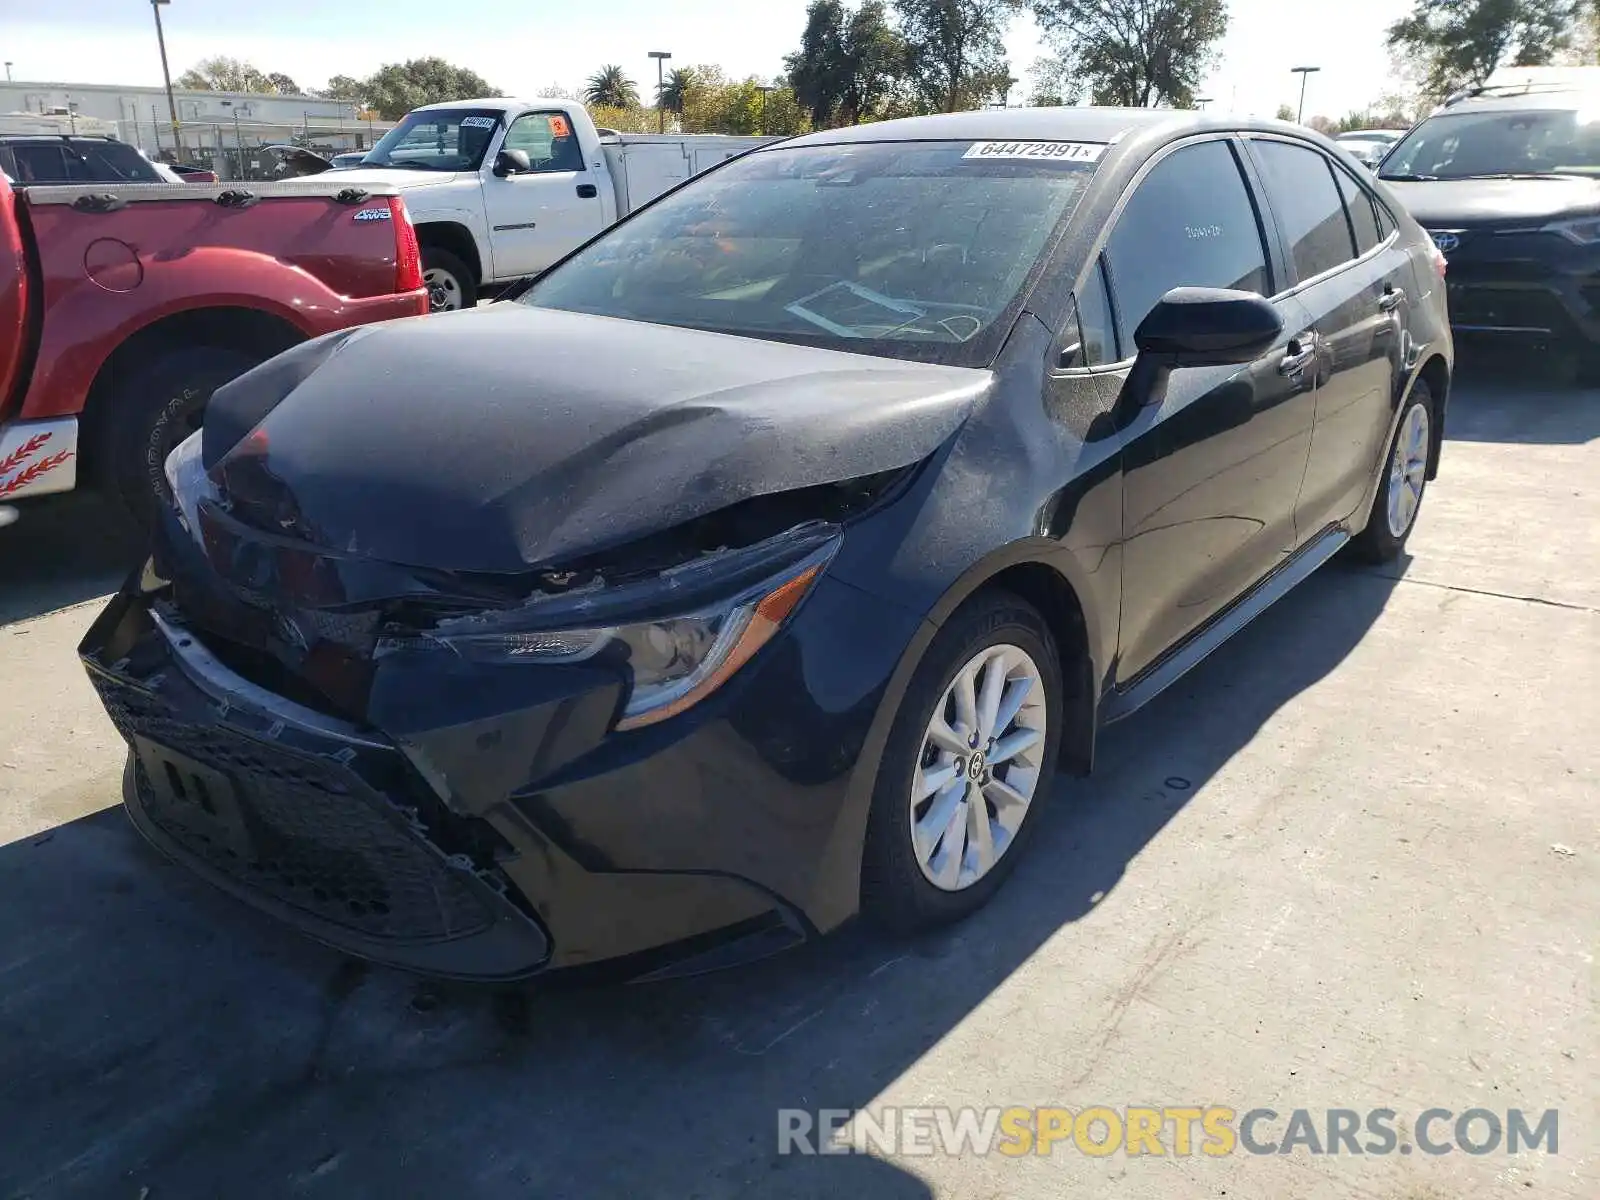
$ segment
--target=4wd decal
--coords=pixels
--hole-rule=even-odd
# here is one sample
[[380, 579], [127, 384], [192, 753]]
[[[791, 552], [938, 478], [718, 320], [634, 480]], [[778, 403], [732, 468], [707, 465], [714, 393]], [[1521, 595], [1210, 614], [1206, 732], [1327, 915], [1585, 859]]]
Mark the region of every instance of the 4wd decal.
[[372, 208], [360, 209], [353, 214], [353, 219], [358, 222], [369, 221], [386, 221], [392, 219], [392, 214], [386, 206], [382, 208]]

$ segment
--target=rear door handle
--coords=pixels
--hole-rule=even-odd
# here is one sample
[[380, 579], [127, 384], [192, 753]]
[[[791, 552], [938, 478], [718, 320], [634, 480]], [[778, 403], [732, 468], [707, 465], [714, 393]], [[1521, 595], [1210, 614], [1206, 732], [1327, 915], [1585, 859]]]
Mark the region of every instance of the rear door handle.
[[1390, 285], [1386, 285], [1383, 293], [1378, 302], [1378, 308], [1383, 312], [1394, 312], [1405, 300], [1405, 293], [1403, 289]]
[[598, 189], [596, 185], [592, 184], [579, 184], [576, 189], [577, 196], [584, 199], [595, 198], [598, 196]]
[[1286, 376], [1294, 376], [1303, 372], [1313, 361], [1318, 353], [1314, 334], [1308, 333], [1298, 336], [1290, 341], [1287, 352], [1279, 365], [1279, 372]]

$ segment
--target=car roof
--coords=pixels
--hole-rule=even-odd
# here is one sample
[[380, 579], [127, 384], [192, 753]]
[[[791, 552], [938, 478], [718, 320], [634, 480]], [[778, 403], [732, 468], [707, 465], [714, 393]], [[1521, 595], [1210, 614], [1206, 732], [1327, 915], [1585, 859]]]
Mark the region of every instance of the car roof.
[[1579, 109], [1593, 105], [1600, 107], [1600, 90], [1567, 86], [1545, 86], [1505, 85], [1519, 89], [1513, 92], [1493, 89], [1447, 101], [1430, 115], [1439, 115], [1464, 111], [1475, 112]]
[[63, 142], [87, 142], [106, 143], [119, 142], [116, 138], [106, 135], [82, 134], [10, 134], [0, 133], [0, 143], [28, 143], [59, 144]]
[[526, 98], [505, 97], [501, 96], [447, 101], [421, 106], [411, 111], [424, 111], [469, 108], [499, 108], [503, 109], [558, 106], [573, 103], [573, 101], [540, 97]]
[[1196, 110], [1089, 107], [1035, 107], [1015, 109], [981, 110], [898, 119], [816, 132], [786, 141], [785, 146], [874, 141], [970, 140], [1080, 140], [1090, 142], [1115, 143], [1131, 133], [1167, 128], [1174, 132], [1259, 129], [1265, 131], [1283, 128], [1277, 123], [1225, 115], [1214, 117]]

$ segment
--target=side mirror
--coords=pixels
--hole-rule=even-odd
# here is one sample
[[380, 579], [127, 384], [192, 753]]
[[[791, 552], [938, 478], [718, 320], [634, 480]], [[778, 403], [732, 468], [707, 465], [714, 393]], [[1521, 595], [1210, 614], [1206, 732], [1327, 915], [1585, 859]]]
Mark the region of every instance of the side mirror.
[[502, 149], [497, 155], [492, 170], [494, 175], [503, 178], [513, 174], [527, 172], [531, 169], [531, 161], [526, 151], [514, 149], [506, 150]]
[[1182, 287], [1167, 292], [1139, 325], [1133, 337], [1139, 355], [1128, 384], [1136, 388], [1142, 404], [1158, 403], [1164, 396], [1167, 376], [1176, 368], [1247, 364], [1266, 353], [1284, 333], [1282, 320], [1272, 303], [1257, 294], [1225, 289]]

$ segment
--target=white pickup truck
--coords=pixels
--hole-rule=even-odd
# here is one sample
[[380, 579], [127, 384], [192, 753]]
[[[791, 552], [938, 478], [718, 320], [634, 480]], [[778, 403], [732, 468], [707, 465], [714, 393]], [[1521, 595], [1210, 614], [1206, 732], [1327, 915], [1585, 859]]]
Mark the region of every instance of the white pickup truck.
[[414, 110], [373, 146], [359, 165], [337, 172], [348, 184], [380, 183], [401, 189], [418, 233], [433, 311], [473, 306], [481, 289], [536, 274], [629, 212], [693, 175], [775, 138], [714, 135], [631, 135], [598, 130], [582, 103], [566, 100], [492, 98], [435, 104]]

